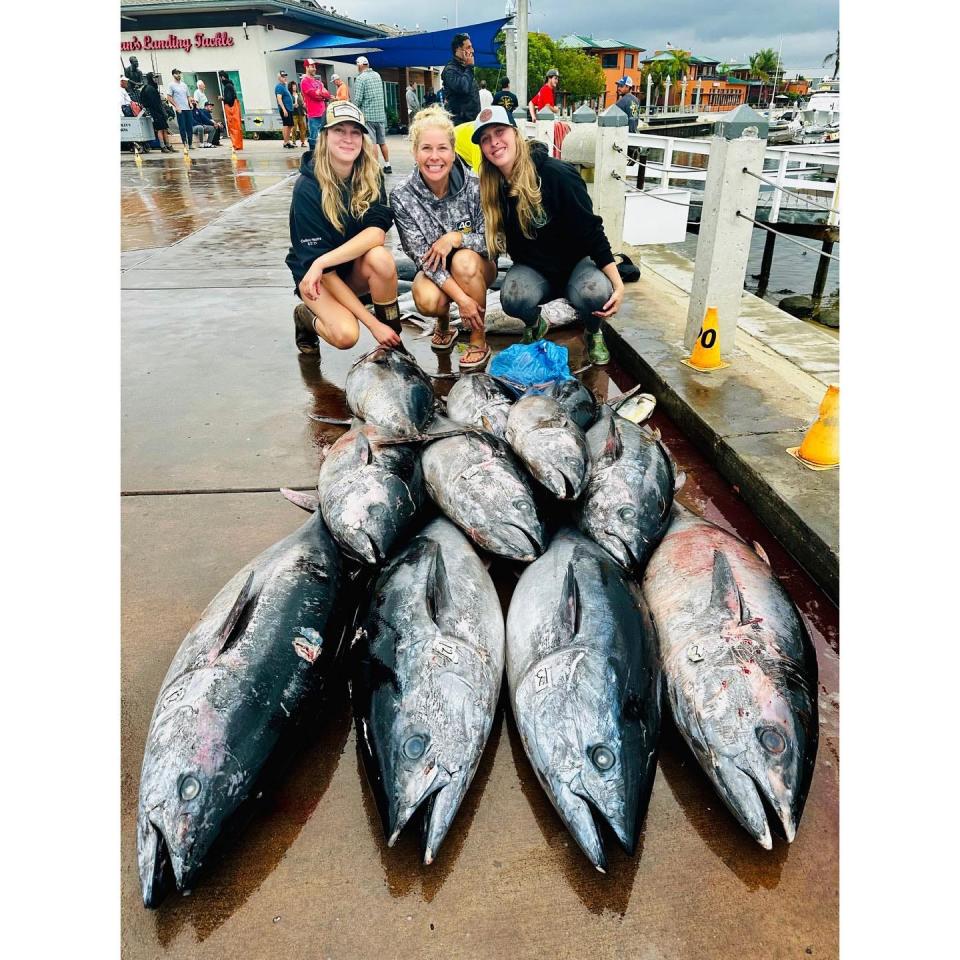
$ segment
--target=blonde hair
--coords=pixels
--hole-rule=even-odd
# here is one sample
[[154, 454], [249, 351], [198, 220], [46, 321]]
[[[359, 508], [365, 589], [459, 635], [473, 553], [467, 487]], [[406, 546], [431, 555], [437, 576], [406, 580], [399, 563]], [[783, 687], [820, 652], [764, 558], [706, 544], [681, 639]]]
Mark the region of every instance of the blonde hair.
[[502, 201], [502, 194], [505, 187], [506, 197], [517, 197], [517, 214], [522, 234], [529, 239], [533, 239], [536, 226], [544, 223], [544, 211], [539, 179], [530, 152], [529, 144], [522, 138], [516, 128], [510, 127], [515, 137], [516, 145], [516, 158], [509, 180], [484, 156], [479, 167], [481, 203], [484, 216], [487, 246], [492, 256], [507, 252]]
[[442, 130], [447, 136], [451, 145], [455, 150], [456, 132], [450, 115], [440, 104], [435, 104], [426, 107], [417, 112], [410, 125], [409, 132], [409, 139], [411, 140], [414, 152], [418, 149], [423, 133], [429, 128], [436, 128]]
[[[345, 226], [344, 222], [347, 212], [342, 189], [347, 185], [334, 170], [330, 162], [328, 146], [328, 131], [325, 127], [319, 134], [314, 152], [314, 173], [321, 191], [321, 206], [325, 217], [338, 232], [343, 232]], [[360, 219], [379, 198], [381, 193], [382, 177], [376, 153], [369, 137], [363, 134], [361, 152], [354, 162], [350, 183], [352, 190], [350, 201], [350, 215], [355, 219]]]

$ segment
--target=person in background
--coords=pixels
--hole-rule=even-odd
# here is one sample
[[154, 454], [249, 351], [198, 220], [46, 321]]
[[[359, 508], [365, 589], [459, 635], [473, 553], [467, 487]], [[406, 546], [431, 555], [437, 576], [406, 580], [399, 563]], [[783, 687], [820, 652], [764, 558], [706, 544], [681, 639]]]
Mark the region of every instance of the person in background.
[[293, 100], [287, 85], [287, 72], [282, 70], [278, 72], [275, 88], [275, 97], [278, 107], [281, 120], [283, 143], [283, 149], [295, 149], [294, 145], [290, 141], [293, 125]]
[[348, 84], [336, 74], [331, 75], [331, 81], [335, 87], [335, 99], [343, 101], [350, 101], [350, 94]]
[[501, 81], [501, 88], [493, 98], [491, 105], [502, 106], [512, 118], [514, 110], [516, 110], [519, 104], [518, 98], [510, 89], [510, 81], [508, 77], [504, 77]]
[[154, 131], [161, 145], [161, 152], [174, 152], [169, 140], [169, 132], [167, 119], [162, 97], [159, 88], [159, 79], [157, 74], [151, 72], [146, 75], [146, 80], [141, 92], [141, 104], [148, 112], [153, 122]]
[[484, 326], [487, 290], [497, 274], [496, 264], [488, 258], [479, 182], [469, 171], [455, 150], [456, 131], [447, 113], [437, 104], [420, 111], [409, 128], [416, 168], [391, 194], [390, 201], [403, 250], [419, 267], [411, 291], [419, 313], [438, 318], [431, 345], [433, 350], [441, 353], [452, 349], [458, 336], [449, 326], [450, 304], [456, 302], [463, 327], [470, 330], [470, 345], [460, 362], [460, 371], [484, 368], [490, 357]]
[[487, 88], [486, 81], [482, 79], [479, 83], [479, 88], [478, 93], [481, 111], [485, 108], [491, 106], [493, 101], [493, 95]]
[[140, 93], [146, 81], [144, 74], [139, 68], [138, 59], [135, 55], [129, 58], [129, 66], [124, 69], [124, 73], [129, 82], [128, 92], [129, 92], [133, 101], [140, 102]]
[[556, 69], [552, 68], [547, 71], [544, 84], [538, 92], [531, 100], [528, 106], [531, 120], [535, 120], [537, 112], [547, 106], [556, 113], [555, 92], [559, 82], [559, 73]]
[[197, 106], [202, 110], [206, 109], [209, 101], [205, 92], [205, 84], [203, 80], [198, 80], [196, 89], [193, 96]]
[[219, 99], [223, 105], [225, 119], [232, 146], [235, 151], [243, 151], [243, 134], [240, 102], [237, 96], [236, 89], [226, 72], [221, 70], [218, 75], [222, 93]]
[[167, 91], [176, 111], [178, 126], [184, 149], [188, 151], [192, 145], [192, 131], [193, 125], [191, 108], [189, 102], [189, 92], [186, 84], [181, 81], [181, 70], [174, 68], [172, 72], [173, 80], [169, 85]]
[[629, 133], [636, 133], [638, 126], [641, 109], [640, 100], [632, 93], [633, 85], [632, 77], [625, 75], [616, 82], [617, 101], [615, 105], [627, 115], [629, 124]]
[[524, 141], [502, 107], [491, 107], [477, 120], [474, 137], [481, 149], [480, 187], [488, 249], [491, 258], [506, 252], [514, 262], [503, 281], [500, 300], [504, 313], [522, 319], [525, 325], [522, 342], [528, 344], [544, 338], [549, 323], [541, 316], [540, 305], [562, 296], [571, 303], [586, 326], [585, 340], [590, 361], [598, 366], [608, 364], [610, 355], [600, 328], [602, 319], [617, 313], [625, 291], [600, 217], [595, 214], [583, 180], [573, 165], [551, 158], [544, 143]]
[[421, 108], [421, 106], [414, 85], [411, 81], [406, 88], [406, 102], [408, 114], [408, 122], [412, 124], [415, 116]]
[[120, 82], [120, 110], [122, 116], [134, 116], [132, 105], [132, 100], [128, 92], [128, 79], [125, 75], [121, 75]]
[[[294, 187], [289, 219], [291, 246], [285, 261], [294, 279], [295, 291], [302, 301], [294, 310], [295, 338], [298, 350], [305, 354], [319, 354], [319, 338], [339, 349], [349, 349], [358, 341], [361, 326], [366, 327], [381, 346], [401, 347], [396, 262], [384, 245], [385, 237], [393, 222], [376, 153], [363, 114], [352, 102], [332, 102], [314, 150], [302, 155], [300, 174]], [[357, 296], [369, 291], [375, 308], [372, 317]]]
[[192, 101], [193, 105], [192, 111], [193, 115], [194, 128], [197, 133], [198, 142], [202, 148], [219, 147], [222, 131], [222, 125], [214, 119], [209, 109], [201, 109], [196, 101]]
[[294, 103], [293, 110], [293, 137], [298, 147], [306, 147], [308, 135], [307, 130], [303, 96], [295, 81], [290, 81], [287, 85]]
[[354, 81], [353, 102], [363, 113], [374, 140], [378, 145], [384, 161], [383, 173], [391, 175], [392, 171], [386, 139], [386, 117], [385, 98], [383, 81], [378, 73], [370, 68], [368, 58], [361, 56], [355, 60], [360, 74]]
[[328, 108], [328, 102], [333, 98], [317, 74], [318, 68], [318, 61], [308, 58], [305, 62], [306, 73], [301, 82], [301, 89], [307, 117], [308, 135], [308, 146], [310, 150], [314, 149], [317, 137], [324, 124], [325, 114]]
[[438, 98], [437, 93], [431, 89], [425, 92], [423, 105], [426, 107], [436, 104], [440, 102]]
[[469, 35], [465, 33], [456, 33], [452, 39], [451, 44], [452, 56], [441, 73], [444, 106], [451, 115], [455, 125], [471, 122], [480, 111], [479, 89], [474, 74], [474, 49]]

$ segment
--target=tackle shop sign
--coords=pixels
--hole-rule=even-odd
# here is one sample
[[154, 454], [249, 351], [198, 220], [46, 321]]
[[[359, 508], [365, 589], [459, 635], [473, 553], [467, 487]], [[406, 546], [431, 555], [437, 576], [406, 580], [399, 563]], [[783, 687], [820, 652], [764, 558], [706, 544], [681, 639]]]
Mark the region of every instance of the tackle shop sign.
[[178, 36], [171, 33], [164, 37], [157, 37], [145, 34], [142, 39], [134, 35], [130, 40], [121, 42], [121, 52], [172, 50], [181, 50], [188, 54], [194, 47], [201, 48], [217, 48], [230, 47], [234, 45], [234, 38], [225, 31], [217, 31], [213, 36], [199, 31], [191, 37]]

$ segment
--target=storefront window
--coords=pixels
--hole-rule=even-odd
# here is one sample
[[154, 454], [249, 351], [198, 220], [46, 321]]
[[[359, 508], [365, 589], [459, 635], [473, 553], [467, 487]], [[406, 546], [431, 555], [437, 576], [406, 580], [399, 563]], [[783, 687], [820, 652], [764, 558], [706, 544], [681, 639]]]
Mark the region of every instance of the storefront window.
[[611, 54], [602, 54], [602, 67], [610, 69], [616, 68], [618, 65], [618, 55], [615, 53]]

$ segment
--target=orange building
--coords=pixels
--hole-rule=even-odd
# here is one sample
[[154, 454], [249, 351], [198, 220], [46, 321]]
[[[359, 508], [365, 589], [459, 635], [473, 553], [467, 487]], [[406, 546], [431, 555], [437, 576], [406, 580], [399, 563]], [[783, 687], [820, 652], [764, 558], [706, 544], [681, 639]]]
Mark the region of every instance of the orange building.
[[639, 83], [640, 67], [640, 56], [645, 49], [616, 39], [599, 39], [588, 36], [572, 34], [561, 38], [556, 42], [559, 47], [580, 49], [585, 53], [600, 60], [606, 82], [606, 87], [597, 106], [602, 109], [615, 103], [617, 99], [616, 90], [616, 81], [625, 75], [630, 75], [635, 83]]
[[[714, 58], [693, 55], [687, 52], [689, 64], [685, 72], [687, 82], [685, 88], [682, 81], [671, 81], [669, 93], [669, 104], [674, 107], [681, 104], [688, 109], [703, 113], [731, 109], [747, 101], [751, 82], [734, 71], [719, 72], [721, 61]], [[643, 71], [648, 71], [655, 62], [672, 62], [674, 58], [669, 51], [656, 51], [654, 55], [641, 61]], [[645, 79], [640, 79], [634, 93], [645, 107], [646, 87]], [[662, 103], [662, 92], [658, 102]]]

